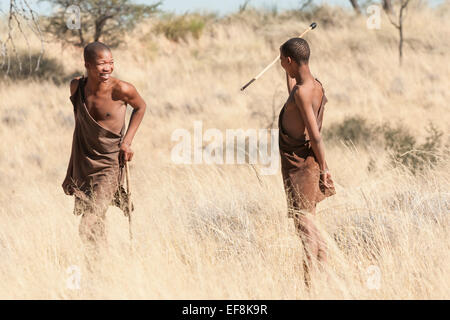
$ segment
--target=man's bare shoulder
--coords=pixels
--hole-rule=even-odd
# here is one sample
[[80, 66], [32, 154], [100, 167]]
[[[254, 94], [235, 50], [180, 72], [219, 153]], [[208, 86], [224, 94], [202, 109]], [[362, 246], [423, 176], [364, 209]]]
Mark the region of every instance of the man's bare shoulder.
[[130, 99], [134, 97], [137, 93], [135, 86], [128, 82], [115, 78], [113, 78], [114, 83], [113, 84], [113, 89], [116, 94], [118, 94], [119, 97], [126, 102]]
[[121, 80], [117, 78], [113, 78], [114, 83], [113, 84], [113, 88], [119, 92], [124, 93], [122, 94], [127, 94], [137, 89], [130, 83], [123, 80]]
[[295, 100], [301, 102], [301, 106], [305, 102], [311, 101], [313, 97], [314, 91], [314, 85], [309, 84], [311, 83], [307, 83], [301, 85], [297, 84], [293, 87], [294, 95]]
[[80, 78], [81, 80], [81, 76], [80, 76], [78, 77], [77, 77], [71, 80], [70, 85], [70, 90], [72, 96], [76, 91], [78, 87], [79, 83]]

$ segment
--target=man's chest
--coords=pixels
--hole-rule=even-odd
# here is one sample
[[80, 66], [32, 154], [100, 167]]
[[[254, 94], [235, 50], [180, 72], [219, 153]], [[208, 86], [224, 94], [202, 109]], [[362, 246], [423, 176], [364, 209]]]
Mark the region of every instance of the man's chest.
[[112, 94], [102, 94], [100, 95], [91, 95], [86, 97], [85, 104], [88, 111], [91, 116], [96, 120], [111, 120], [122, 116], [125, 111], [126, 107], [125, 103], [121, 100], [113, 98]]

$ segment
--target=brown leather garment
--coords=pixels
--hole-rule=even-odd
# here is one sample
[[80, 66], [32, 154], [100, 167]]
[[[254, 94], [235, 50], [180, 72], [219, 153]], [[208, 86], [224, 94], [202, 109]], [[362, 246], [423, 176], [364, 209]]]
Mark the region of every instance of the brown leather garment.
[[119, 164], [119, 152], [125, 129], [125, 122], [119, 135], [103, 127], [90, 115], [86, 106], [83, 92], [87, 79], [83, 77], [79, 81], [79, 85], [76, 91], [70, 98], [74, 108], [75, 124], [71, 154], [66, 175], [62, 187], [66, 195], [75, 195], [75, 203], [74, 214], [81, 214], [85, 210], [95, 210], [102, 215], [110, 204], [118, 206], [127, 214], [127, 209], [126, 193], [123, 187], [124, 178], [123, 169]]
[[[279, 130], [279, 147], [281, 159], [281, 168], [288, 204], [288, 216], [291, 217], [303, 210], [310, 211], [315, 207], [317, 203], [330, 196], [336, 194], [335, 189], [332, 181], [330, 181], [331, 187], [329, 188], [325, 187], [320, 178], [320, 169], [310, 143], [306, 138], [306, 134], [300, 139], [295, 139], [287, 135], [284, 130], [282, 124], [282, 118], [286, 105], [284, 105], [280, 113], [278, 122]], [[321, 132], [324, 109], [327, 99], [323, 91], [323, 98], [316, 117], [319, 130]]]

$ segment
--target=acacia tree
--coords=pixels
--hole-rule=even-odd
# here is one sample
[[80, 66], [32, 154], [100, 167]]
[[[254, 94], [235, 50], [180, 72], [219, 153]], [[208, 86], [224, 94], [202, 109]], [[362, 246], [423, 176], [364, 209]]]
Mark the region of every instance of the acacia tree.
[[305, 9], [312, 4], [313, 0], [301, 0], [300, 3], [300, 9], [299, 9], [300, 11]]
[[[36, 12], [32, 9], [27, 0], [9, 0], [8, 10], [5, 12], [1, 12], [4, 16], [7, 22], [5, 36], [1, 35], [0, 38], [0, 69], [6, 78], [9, 75], [13, 61], [11, 60], [15, 57], [19, 72], [22, 72], [23, 66], [23, 55], [19, 53], [16, 44], [20, 39], [24, 40], [27, 46], [29, 65], [29, 74], [30, 74], [39, 69], [41, 59], [44, 53], [44, 41], [43, 36], [39, 22], [39, 18]], [[40, 51], [36, 58], [36, 63], [32, 63], [32, 51], [30, 45], [30, 37], [36, 36], [40, 41]]]
[[[46, 31], [54, 36], [61, 41], [81, 47], [92, 41], [98, 41], [101, 39], [109, 45], [114, 46], [118, 45], [124, 32], [133, 28], [144, 18], [148, 17], [159, 11], [160, 2], [148, 5], [140, 4], [135, 4], [128, 0], [40, 0], [49, 3], [55, 8], [55, 13], [49, 17], [46, 26]], [[67, 14], [66, 10], [72, 6], [78, 6], [80, 14], [80, 23], [78, 28], [74, 29], [70, 29], [67, 24]]]
[[244, 0], [242, 4], [240, 5], [239, 6], [239, 13], [244, 13], [242, 12], [246, 11], [248, 5], [250, 1], [251, 0]]
[[[399, 34], [399, 43], [398, 47], [399, 53], [399, 62], [400, 66], [402, 64], [403, 52], [403, 45], [404, 37], [403, 32], [404, 28], [403, 24], [405, 15], [406, 15], [406, 10], [410, 1], [411, 0], [399, 0], [399, 4], [400, 6], [399, 8], [397, 17], [394, 17], [394, 10], [391, 10], [391, 12], [386, 11], [389, 20], [394, 27], [398, 30]], [[395, 22], [394, 18], [398, 19]]]
[[361, 14], [361, 10], [359, 5], [357, 1], [358, 0], [350, 0], [350, 2], [353, 8], [357, 14]]

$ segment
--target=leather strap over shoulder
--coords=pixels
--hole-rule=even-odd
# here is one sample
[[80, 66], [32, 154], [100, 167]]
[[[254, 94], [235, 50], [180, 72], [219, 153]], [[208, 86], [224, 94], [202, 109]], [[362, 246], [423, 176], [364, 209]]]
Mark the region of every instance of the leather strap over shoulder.
[[80, 82], [85, 78], [83, 74], [82, 77], [78, 79], [77, 87], [76, 88], [74, 93], [70, 97], [70, 99], [73, 105], [74, 111], [76, 114], [77, 108], [77, 97], [78, 91], [80, 87]]

